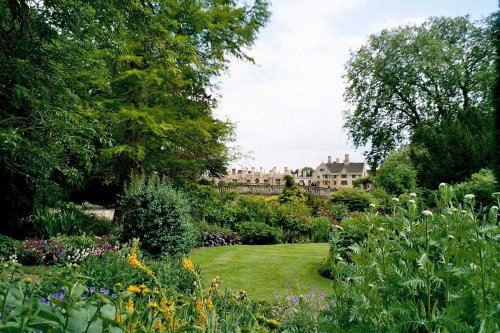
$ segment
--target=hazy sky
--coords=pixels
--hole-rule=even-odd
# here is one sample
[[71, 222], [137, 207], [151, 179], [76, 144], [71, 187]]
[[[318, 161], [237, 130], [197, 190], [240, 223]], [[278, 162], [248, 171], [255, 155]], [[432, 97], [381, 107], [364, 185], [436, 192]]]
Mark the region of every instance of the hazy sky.
[[346, 107], [342, 97], [344, 65], [350, 54], [364, 43], [368, 35], [407, 23], [420, 23], [430, 16], [457, 16], [469, 14], [473, 19], [479, 19], [495, 11], [498, 4], [497, 0], [273, 0], [271, 22], [262, 30], [254, 47], [249, 53], [256, 59], [256, 65], [236, 61], [231, 64], [229, 74], [221, 78], [219, 84], [222, 97], [216, 115], [221, 118], [227, 118], [236, 123], [236, 143], [244, 153], [250, 152], [251, 158], [233, 162], [234, 167], [261, 167], [265, 169], [289, 167], [293, 169], [309, 166], [315, 167], [329, 155], [343, 159], [345, 153], [349, 153], [352, 161], [363, 161], [363, 149], [355, 150], [342, 128], [343, 123], [342, 112]]

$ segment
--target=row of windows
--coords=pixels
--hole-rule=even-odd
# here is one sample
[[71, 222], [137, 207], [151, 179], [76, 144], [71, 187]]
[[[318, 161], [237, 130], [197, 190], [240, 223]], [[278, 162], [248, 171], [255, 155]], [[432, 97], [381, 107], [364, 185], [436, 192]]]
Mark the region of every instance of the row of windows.
[[[323, 178], [325, 179], [330, 178], [335, 178], [339, 176], [337, 175], [336, 177], [335, 175], [331, 176], [327, 174], [323, 174]], [[358, 177], [358, 175], [351, 175], [351, 178], [354, 179]], [[346, 179], [347, 177], [347, 175], [341, 175], [341, 178]], [[318, 175], [317, 177], [319, 180], [320, 176], [320, 175]]]

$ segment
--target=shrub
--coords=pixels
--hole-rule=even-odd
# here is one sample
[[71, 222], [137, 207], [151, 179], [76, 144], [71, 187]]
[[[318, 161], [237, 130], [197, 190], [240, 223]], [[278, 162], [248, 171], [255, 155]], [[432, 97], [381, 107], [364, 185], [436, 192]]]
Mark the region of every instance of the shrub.
[[329, 219], [332, 223], [338, 223], [344, 221], [349, 215], [349, 210], [347, 206], [343, 204], [333, 204], [331, 203], [321, 211], [316, 215], [320, 217], [325, 217]]
[[182, 256], [188, 253], [195, 243], [194, 229], [191, 223], [190, 208], [188, 201], [185, 196], [157, 177], [152, 175], [147, 181], [143, 178], [133, 179], [130, 185], [126, 190], [120, 201], [123, 217], [123, 229], [122, 240], [126, 241], [135, 238], [139, 238], [143, 244], [143, 249], [153, 256]]
[[339, 204], [343, 204], [348, 207], [351, 212], [356, 211], [362, 211], [366, 210], [373, 201], [373, 199], [369, 192], [365, 190], [357, 189], [344, 188], [335, 192], [331, 195], [330, 200], [333, 203]]
[[0, 261], [4, 260], [5, 261], [6, 261], [12, 258], [18, 252], [19, 248], [19, 241], [16, 240], [10, 237], [4, 235], [0, 235]]
[[250, 244], [254, 245], [259, 244], [261, 245], [266, 244], [277, 244], [282, 243], [283, 239], [283, 233], [280, 229], [276, 227], [272, 227], [264, 223], [254, 222], [244, 222], [239, 224], [239, 233], [241, 240], [243, 244]]
[[274, 208], [274, 213], [271, 219], [270, 224], [281, 228], [285, 234], [285, 242], [294, 242], [307, 241], [309, 236], [311, 224], [311, 213], [309, 207], [301, 203], [291, 203], [289, 204], [276, 205]]
[[481, 169], [479, 172], [472, 174], [470, 180], [464, 182], [460, 184], [459, 191], [462, 193], [457, 193], [462, 199], [464, 195], [471, 193], [475, 195], [476, 201], [484, 206], [490, 205], [496, 203], [493, 199], [492, 194], [496, 191], [498, 183], [493, 172], [489, 169]]
[[207, 247], [211, 247], [229, 245], [237, 245], [242, 243], [237, 233], [230, 231], [225, 231], [227, 232], [221, 231], [223, 232], [205, 232], [203, 238], [203, 246]]
[[304, 203], [307, 201], [307, 197], [302, 190], [295, 181], [291, 175], [287, 175], [284, 177], [285, 183], [282, 193], [278, 197], [280, 203], [284, 204], [287, 203], [298, 203], [296, 202]]
[[332, 223], [329, 218], [325, 217], [316, 217], [311, 220], [312, 227], [311, 228], [311, 240], [316, 243], [323, 242], [328, 242], [330, 238], [332, 230]]

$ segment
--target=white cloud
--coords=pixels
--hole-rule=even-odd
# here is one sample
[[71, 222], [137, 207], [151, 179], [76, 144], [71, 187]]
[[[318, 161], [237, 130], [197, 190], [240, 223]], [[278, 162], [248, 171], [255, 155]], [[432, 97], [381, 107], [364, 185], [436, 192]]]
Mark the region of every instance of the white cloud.
[[251, 54], [255, 58], [257, 65], [235, 61], [231, 66], [230, 75], [221, 78], [221, 88], [222, 100], [216, 114], [222, 117], [227, 116], [237, 123], [237, 144], [243, 147], [244, 151], [254, 151], [255, 161], [239, 161], [233, 165], [244, 164], [268, 169], [275, 166], [279, 168], [287, 167], [298, 168], [308, 165], [315, 167], [328, 155], [343, 158], [344, 153], [350, 153], [351, 160], [362, 161], [362, 151], [355, 152], [342, 129], [342, 112], [346, 107], [342, 99], [343, 89], [342, 75], [351, 50], [356, 50], [366, 39], [366, 34], [375, 33], [385, 28], [393, 28], [402, 24], [423, 22], [425, 16], [407, 12], [399, 16], [385, 13], [380, 17], [370, 16], [370, 6], [383, 6], [384, 0], [273, 0], [271, 22], [262, 32]]

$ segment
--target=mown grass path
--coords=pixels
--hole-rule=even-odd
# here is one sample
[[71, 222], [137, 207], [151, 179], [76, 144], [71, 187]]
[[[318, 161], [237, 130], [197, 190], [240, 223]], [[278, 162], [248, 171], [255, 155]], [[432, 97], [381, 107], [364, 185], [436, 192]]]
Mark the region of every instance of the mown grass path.
[[319, 292], [328, 293], [331, 289], [329, 280], [320, 276], [316, 271], [322, 259], [328, 255], [328, 244], [307, 243], [309, 244], [288, 244], [253, 246], [247, 245], [229, 246], [195, 249], [190, 254], [193, 263], [200, 266], [205, 285], [208, 286], [213, 277], [219, 276], [221, 281], [221, 288], [237, 290], [244, 289], [252, 300], [266, 300], [271, 301], [277, 292], [280, 296], [305, 294], [312, 290]]

